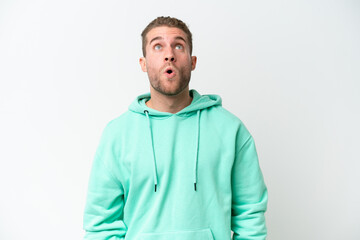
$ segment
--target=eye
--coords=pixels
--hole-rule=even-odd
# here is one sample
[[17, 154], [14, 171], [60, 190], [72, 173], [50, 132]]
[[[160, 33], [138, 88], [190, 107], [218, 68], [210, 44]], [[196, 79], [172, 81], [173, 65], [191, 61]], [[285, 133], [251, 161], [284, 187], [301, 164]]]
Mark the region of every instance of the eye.
[[158, 44], [154, 46], [155, 51], [156, 50], [160, 50], [161, 49], [161, 45]]
[[179, 50], [183, 49], [183, 46], [179, 44], [174, 47]]

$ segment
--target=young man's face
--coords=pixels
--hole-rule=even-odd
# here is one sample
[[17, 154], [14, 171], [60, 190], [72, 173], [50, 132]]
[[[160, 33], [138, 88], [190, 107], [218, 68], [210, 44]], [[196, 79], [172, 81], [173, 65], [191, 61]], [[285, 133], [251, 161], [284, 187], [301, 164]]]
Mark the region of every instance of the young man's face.
[[152, 88], [163, 95], [173, 96], [178, 94], [187, 88], [191, 75], [191, 71], [195, 69], [196, 63], [196, 57], [190, 55], [190, 50], [186, 34], [181, 29], [163, 26], [154, 28], [147, 33], [146, 37], [147, 41], [146, 46], [146, 55], [147, 56], [140, 58], [140, 64], [143, 71], [148, 73], [149, 80]]

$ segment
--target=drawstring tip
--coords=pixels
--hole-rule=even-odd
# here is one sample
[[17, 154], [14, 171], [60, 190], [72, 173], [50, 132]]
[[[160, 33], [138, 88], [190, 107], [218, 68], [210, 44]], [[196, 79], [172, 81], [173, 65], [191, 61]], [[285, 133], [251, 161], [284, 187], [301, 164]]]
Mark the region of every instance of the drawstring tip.
[[194, 189], [196, 192], [196, 183], [194, 183]]
[[157, 189], [157, 184], [155, 184], [155, 193]]

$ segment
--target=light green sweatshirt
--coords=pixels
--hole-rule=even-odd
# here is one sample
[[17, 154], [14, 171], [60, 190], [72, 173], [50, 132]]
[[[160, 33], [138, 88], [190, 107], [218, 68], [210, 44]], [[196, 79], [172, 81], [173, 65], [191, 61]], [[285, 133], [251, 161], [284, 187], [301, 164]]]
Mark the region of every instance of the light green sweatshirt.
[[131, 104], [128, 111], [108, 123], [104, 130], [94, 158], [89, 182], [87, 200], [84, 215], [85, 239], [108, 240], [231, 240], [231, 229], [235, 240], [251, 239], [256, 240], [265, 239], [267, 233], [264, 216], [267, 206], [267, 191], [260, 168], [253, 138], [239, 118], [222, 107], [220, 95], [200, 95], [196, 90], [189, 90], [193, 99], [191, 104], [175, 114], [157, 111], [146, 106], [145, 102], [151, 98], [149, 93], [141, 95]]

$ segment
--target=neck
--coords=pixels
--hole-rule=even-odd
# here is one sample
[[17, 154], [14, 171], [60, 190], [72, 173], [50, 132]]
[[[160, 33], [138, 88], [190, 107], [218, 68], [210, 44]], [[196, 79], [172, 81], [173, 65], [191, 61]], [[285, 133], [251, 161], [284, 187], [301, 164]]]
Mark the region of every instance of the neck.
[[150, 86], [150, 90], [151, 98], [146, 103], [147, 106], [158, 111], [165, 112], [176, 113], [180, 111], [184, 108], [191, 104], [192, 100], [192, 98], [189, 94], [189, 87], [185, 88], [183, 91], [178, 94], [173, 96], [169, 96], [161, 94], [151, 87]]

